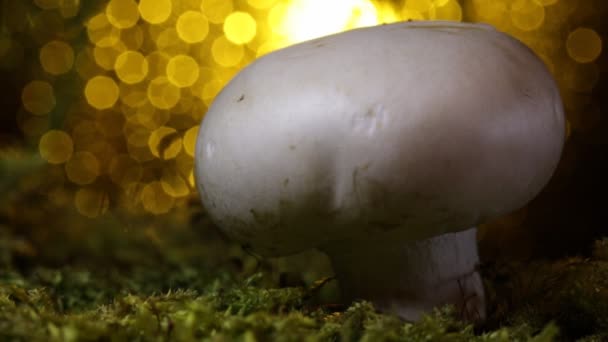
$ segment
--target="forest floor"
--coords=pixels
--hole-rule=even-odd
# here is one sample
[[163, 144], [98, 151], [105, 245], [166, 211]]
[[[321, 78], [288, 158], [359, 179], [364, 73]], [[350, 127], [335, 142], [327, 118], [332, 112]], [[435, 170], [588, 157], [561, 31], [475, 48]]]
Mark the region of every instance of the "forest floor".
[[[455, 311], [449, 307], [439, 309], [415, 323], [405, 322], [394, 316], [376, 312], [368, 301], [338, 305], [335, 282], [323, 271], [295, 269], [286, 272], [277, 262], [260, 259], [221, 237], [202, 214], [187, 210], [177, 216], [157, 217], [128, 222], [113, 216], [91, 225], [82, 219], [70, 219], [71, 228], [46, 230], [40, 226], [27, 226], [8, 221], [0, 226], [0, 341], [350, 341], [597, 341], [608, 340], [608, 240], [598, 240], [592, 257], [482, 265], [489, 303], [487, 321], [473, 325], [462, 322]], [[314, 268], [315, 261], [308, 258], [306, 264]]]

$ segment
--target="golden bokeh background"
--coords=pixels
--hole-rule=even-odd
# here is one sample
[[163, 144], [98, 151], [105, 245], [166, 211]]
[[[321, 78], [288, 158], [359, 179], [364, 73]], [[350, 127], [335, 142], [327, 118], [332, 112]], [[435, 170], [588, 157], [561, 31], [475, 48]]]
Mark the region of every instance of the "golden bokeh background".
[[[257, 57], [301, 41], [354, 28], [408, 20], [451, 20], [489, 23], [521, 40], [542, 58], [559, 83], [568, 116], [568, 137], [579, 136], [566, 153], [557, 178], [570, 179], [579, 146], [607, 144], [606, 131], [599, 129], [604, 121], [599, 85], [605, 81], [606, 63], [602, 60], [608, 36], [600, 24], [607, 7], [602, 1], [556, 0], [352, 0], [344, 1], [312, 0], [32, 0], [15, 1], [5, 0], [1, 2], [0, 51], [0, 70], [5, 78], [3, 107], [10, 109], [3, 113], [2, 143], [34, 148], [47, 166], [44, 191], [47, 209], [71, 207], [84, 217], [97, 218], [119, 211], [135, 214], [167, 214], [196, 198], [193, 173], [193, 155], [198, 126], [215, 96], [238, 71]], [[521, 213], [509, 223], [522, 225], [527, 214]]]

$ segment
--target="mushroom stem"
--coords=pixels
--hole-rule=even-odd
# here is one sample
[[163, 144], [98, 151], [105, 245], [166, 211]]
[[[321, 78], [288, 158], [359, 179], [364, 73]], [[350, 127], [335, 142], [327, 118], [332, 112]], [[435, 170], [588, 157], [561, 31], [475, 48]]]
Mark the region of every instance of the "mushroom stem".
[[381, 311], [394, 313], [407, 320], [416, 321], [425, 313], [431, 312], [433, 308], [447, 304], [453, 304], [465, 320], [479, 320], [485, 318], [485, 300], [482, 280], [476, 268], [479, 261], [475, 227], [465, 231], [450, 233], [420, 241], [401, 242], [397, 239], [369, 240], [358, 242], [351, 245], [327, 246], [323, 249], [330, 257], [344, 300], [368, 299]]

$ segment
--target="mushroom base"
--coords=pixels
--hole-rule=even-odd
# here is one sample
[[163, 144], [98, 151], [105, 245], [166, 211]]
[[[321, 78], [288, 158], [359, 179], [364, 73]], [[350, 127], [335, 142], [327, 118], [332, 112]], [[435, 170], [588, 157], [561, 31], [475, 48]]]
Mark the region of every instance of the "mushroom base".
[[421, 241], [398, 242], [390, 240], [362, 241], [347, 245], [327, 246], [323, 250], [330, 257], [344, 300], [354, 300], [361, 299], [371, 301], [379, 310], [396, 314], [407, 320], [416, 321], [425, 313], [431, 312], [433, 308], [449, 304], [454, 305], [463, 319], [472, 321], [485, 319], [485, 298], [482, 280], [476, 268], [479, 261], [475, 228], [460, 232], [445, 234], [441, 236]]

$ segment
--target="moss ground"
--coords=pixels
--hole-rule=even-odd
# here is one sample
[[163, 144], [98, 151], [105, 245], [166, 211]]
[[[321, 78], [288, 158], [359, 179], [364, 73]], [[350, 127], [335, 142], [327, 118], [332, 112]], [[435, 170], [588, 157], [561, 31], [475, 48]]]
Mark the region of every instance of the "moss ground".
[[[498, 263], [483, 265], [490, 303], [488, 321], [474, 326], [460, 321], [449, 307], [439, 309], [416, 323], [404, 322], [393, 316], [376, 312], [369, 302], [356, 302], [348, 306], [336, 305], [331, 293], [332, 281], [314, 273], [309, 282], [305, 273], [281, 271], [277, 263], [259, 259], [219, 236], [203, 216], [185, 209], [180, 215], [138, 221], [127, 226], [118, 216], [94, 224], [72, 217], [69, 229], [55, 229], [50, 233], [36, 225], [27, 226], [7, 219], [0, 232], [0, 340], [5, 341], [374, 341], [541, 341], [565, 340], [600, 341], [608, 338], [608, 240], [597, 241], [593, 257], [502, 264]], [[85, 231], [74, 232], [74, 227]]]

